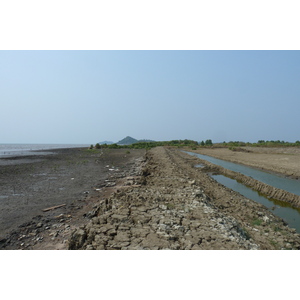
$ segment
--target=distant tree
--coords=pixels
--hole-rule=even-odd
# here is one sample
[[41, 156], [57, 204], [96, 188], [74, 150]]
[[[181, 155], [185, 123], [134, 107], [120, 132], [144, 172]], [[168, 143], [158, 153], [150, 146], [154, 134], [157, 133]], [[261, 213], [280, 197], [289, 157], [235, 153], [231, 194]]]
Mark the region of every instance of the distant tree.
[[212, 141], [213, 140], [209, 139], [205, 141], [205, 145], [209, 145], [208, 146], [212, 145]]
[[202, 146], [206, 146], [205, 145], [204, 141], [201, 141], [200, 145]]
[[100, 149], [101, 147], [99, 143], [98, 142], [95, 146], [96, 149]]

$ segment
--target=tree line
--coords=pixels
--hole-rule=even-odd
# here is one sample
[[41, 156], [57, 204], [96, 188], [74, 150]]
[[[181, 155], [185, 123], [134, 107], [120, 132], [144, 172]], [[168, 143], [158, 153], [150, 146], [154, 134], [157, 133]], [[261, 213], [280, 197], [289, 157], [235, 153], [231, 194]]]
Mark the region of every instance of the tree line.
[[232, 141], [220, 143], [213, 143], [211, 139], [208, 139], [205, 141], [198, 142], [193, 140], [186, 139], [184, 140], [158, 141], [144, 142], [139, 142], [129, 145], [109, 144], [104, 144], [100, 145], [99, 143], [90, 146], [90, 149], [101, 149], [99, 148], [106, 149], [150, 149], [159, 146], [166, 146], [179, 147], [177, 148], [184, 147], [190, 147], [193, 149], [197, 149], [198, 146], [203, 147], [214, 147], [216, 148], [221, 147], [233, 149], [235, 147], [243, 147], [247, 146], [252, 147], [285, 147], [300, 146], [300, 141], [298, 140], [293, 143], [284, 141], [276, 140], [277, 141], [272, 140], [268, 141], [269, 140], [258, 140], [258, 142], [254, 143], [238, 141]]

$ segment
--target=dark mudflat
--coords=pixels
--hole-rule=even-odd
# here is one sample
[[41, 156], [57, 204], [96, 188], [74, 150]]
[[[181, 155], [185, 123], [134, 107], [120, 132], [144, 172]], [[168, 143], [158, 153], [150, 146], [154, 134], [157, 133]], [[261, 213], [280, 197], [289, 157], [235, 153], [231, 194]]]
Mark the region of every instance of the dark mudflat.
[[[87, 204], [86, 199], [95, 193], [97, 193], [96, 189], [106, 184], [110, 174], [114, 173], [112, 169], [117, 169], [120, 177], [133, 162], [144, 154], [144, 150], [131, 150], [129, 155], [124, 149], [114, 150], [91, 150], [79, 148], [71, 149], [51, 149], [50, 154], [0, 159], [0, 248], [17, 249], [16, 240], [21, 238], [21, 231], [26, 227], [36, 227], [50, 225], [54, 218], [61, 214], [68, 216], [73, 215], [83, 209]], [[45, 212], [42, 210], [51, 207], [60, 205], [65, 203], [66, 205], [56, 209]]]

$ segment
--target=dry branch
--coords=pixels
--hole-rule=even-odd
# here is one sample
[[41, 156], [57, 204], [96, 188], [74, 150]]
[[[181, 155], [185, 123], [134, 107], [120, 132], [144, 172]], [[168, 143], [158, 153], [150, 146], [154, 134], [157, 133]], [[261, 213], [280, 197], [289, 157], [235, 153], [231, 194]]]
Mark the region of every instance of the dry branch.
[[47, 208], [42, 210], [44, 212], [56, 209], [61, 207], [66, 206], [66, 204], [62, 204], [60, 205], [59, 205]]

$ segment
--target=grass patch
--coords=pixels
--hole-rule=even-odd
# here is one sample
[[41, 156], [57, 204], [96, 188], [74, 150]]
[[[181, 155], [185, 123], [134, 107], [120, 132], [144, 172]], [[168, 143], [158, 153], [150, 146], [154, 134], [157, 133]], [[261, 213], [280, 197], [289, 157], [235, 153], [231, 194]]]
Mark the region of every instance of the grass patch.
[[167, 203], [166, 205], [168, 210], [174, 209], [175, 207], [176, 206], [172, 203]]
[[280, 248], [278, 242], [277, 242], [273, 240], [269, 240], [270, 244], [276, 249], [279, 249]]
[[95, 153], [99, 153], [100, 152], [99, 149], [85, 149], [84, 151], [88, 153], [94, 154]]
[[262, 224], [263, 220], [259, 219], [255, 219], [252, 221], [252, 225], [255, 226], [260, 226]]
[[282, 229], [280, 227], [276, 226], [274, 226], [274, 231], [277, 232], [281, 231]]

